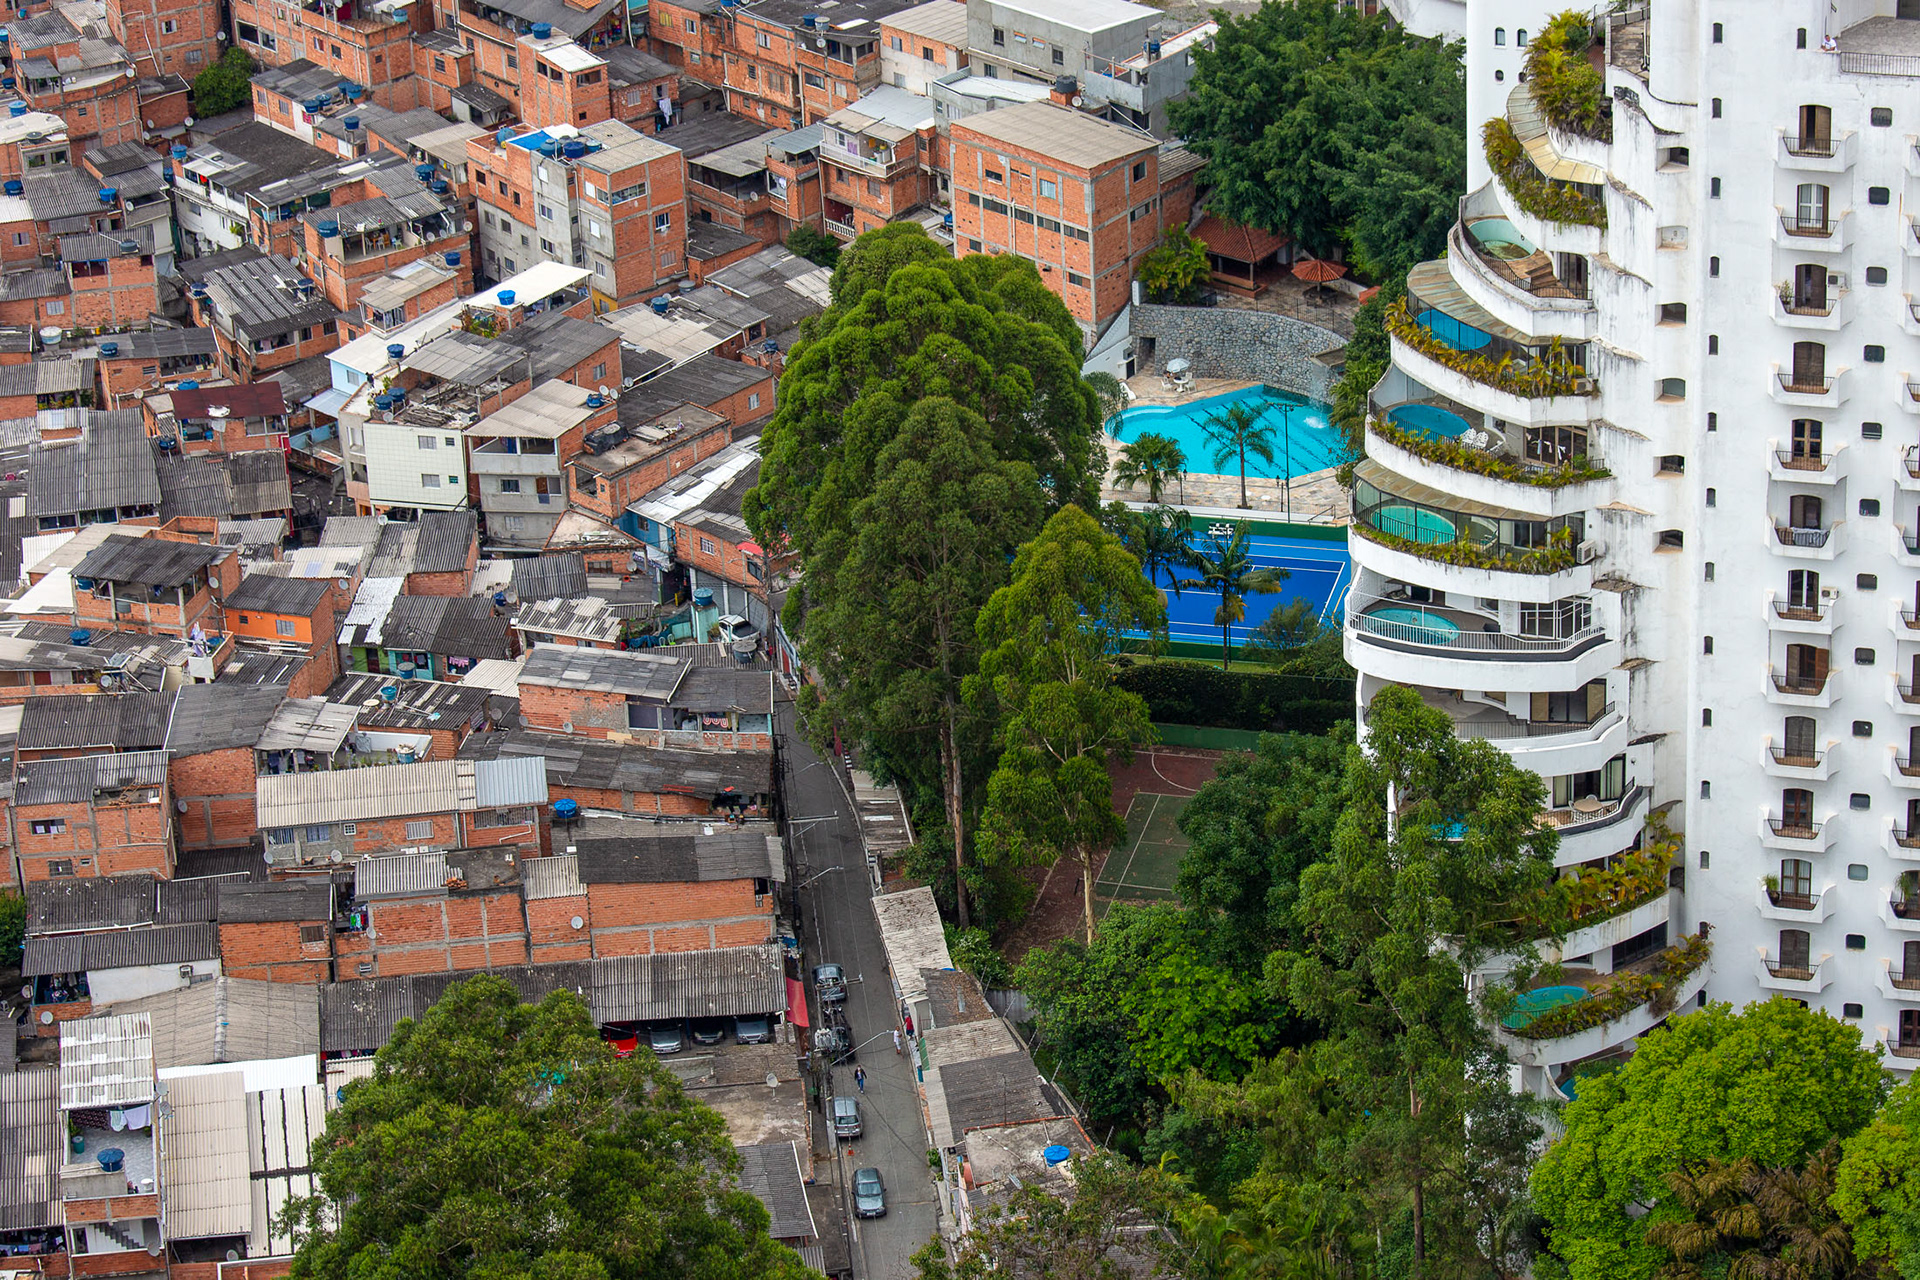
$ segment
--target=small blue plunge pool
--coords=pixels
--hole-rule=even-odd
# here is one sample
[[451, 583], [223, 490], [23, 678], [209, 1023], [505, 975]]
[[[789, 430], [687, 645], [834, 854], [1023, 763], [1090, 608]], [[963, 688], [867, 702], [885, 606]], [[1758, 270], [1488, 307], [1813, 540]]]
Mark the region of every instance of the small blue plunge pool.
[[1572, 985], [1559, 985], [1541, 988], [1518, 995], [1512, 1010], [1502, 1021], [1502, 1025], [1511, 1030], [1523, 1029], [1539, 1017], [1554, 1009], [1584, 1000], [1588, 994], [1585, 988]]
[[1387, 415], [1390, 422], [1411, 434], [1433, 440], [1455, 438], [1466, 430], [1469, 424], [1459, 415], [1437, 406], [1424, 404], [1405, 404], [1389, 410]]

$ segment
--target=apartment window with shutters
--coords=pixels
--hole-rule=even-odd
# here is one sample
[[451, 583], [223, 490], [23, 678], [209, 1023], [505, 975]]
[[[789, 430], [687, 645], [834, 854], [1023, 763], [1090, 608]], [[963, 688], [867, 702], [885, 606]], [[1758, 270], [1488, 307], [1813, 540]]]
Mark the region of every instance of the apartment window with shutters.
[[418, 840], [431, 838], [433, 831], [433, 825], [431, 820], [414, 820], [407, 822], [405, 828], [406, 838], [410, 840]]

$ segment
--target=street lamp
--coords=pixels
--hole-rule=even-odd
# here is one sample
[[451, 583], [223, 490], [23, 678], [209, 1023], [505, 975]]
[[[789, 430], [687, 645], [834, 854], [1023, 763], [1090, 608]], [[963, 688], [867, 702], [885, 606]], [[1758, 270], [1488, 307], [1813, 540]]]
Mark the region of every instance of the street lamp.
[[1281, 406], [1283, 417], [1283, 445], [1285, 456], [1283, 484], [1285, 499], [1285, 511], [1287, 523], [1291, 523], [1290, 483], [1291, 477], [1291, 454], [1290, 435], [1291, 417], [1294, 407], [1290, 402], [1283, 402]]
[[795, 893], [805, 888], [816, 880], [827, 874], [846, 870], [843, 866], [834, 866], [822, 870], [804, 880], [793, 889]]

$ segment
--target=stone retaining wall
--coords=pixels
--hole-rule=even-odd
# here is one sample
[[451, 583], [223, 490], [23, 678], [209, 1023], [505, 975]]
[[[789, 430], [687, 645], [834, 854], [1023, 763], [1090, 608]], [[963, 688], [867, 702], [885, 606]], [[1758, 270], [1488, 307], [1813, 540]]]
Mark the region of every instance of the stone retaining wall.
[[1131, 324], [1140, 373], [1161, 374], [1172, 359], [1187, 358], [1195, 377], [1260, 381], [1322, 402], [1330, 399], [1334, 378], [1332, 369], [1314, 357], [1344, 346], [1344, 340], [1333, 331], [1282, 314], [1217, 307], [1183, 307], [1136, 303], [1132, 306]]

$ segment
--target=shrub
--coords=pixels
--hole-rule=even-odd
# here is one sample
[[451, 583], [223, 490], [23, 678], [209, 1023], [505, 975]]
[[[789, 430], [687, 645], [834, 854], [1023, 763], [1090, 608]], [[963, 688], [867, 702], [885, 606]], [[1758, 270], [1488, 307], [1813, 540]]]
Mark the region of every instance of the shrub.
[[796, 225], [786, 238], [785, 245], [788, 250], [817, 264], [831, 269], [837, 264], [841, 245], [836, 237], [803, 223]]
[[1392, 549], [1447, 564], [1516, 573], [1543, 574], [1563, 571], [1576, 565], [1576, 554], [1570, 531], [1563, 529], [1554, 534], [1549, 547], [1521, 552], [1500, 552], [1480, 544], [1462, 541], [1447, 543], [1420, 542], [1356, 522], [1349, 526], [1350, 531]]
[[1711, 946], [1704, 935], [1693, 935], [1662, 952], [1650, 973], [1618, 975], [1608, 986], [1588, 998], [1547, 1011], [1513, 1033], [1527, 1039], [1559, 1038], [1613, 1021], [1645, 1003], [1656, 1012], [1663, 1013], [1672, 1009], [1678, 987], [1710, 956]]
[[1405, 431], [1389, 420], [1375, 417], [1370, 429], [1389, 442], [1431, 462], [1497, 479], [1540, 487], [1552, 488], [1611, 477], [1609, 470], [1583, 457], [1571, 463], [1544, 469], [1528, 469], [1508, 459], [1462, 445], [1451, 439], [1433, 439]]
[[[1413, 319], [1404, 298], [1387, 308], [1385, 325], [1392, 336], [1430, 358], [1474, 380], [1511, 394], [1532, 398], [1572, 395], [1590, 396], [1598, 394], [1598, 381], [1588, 378], [1585, 367], [1573, 362], [1565, 353], [1560, 337], [1553, 337], [1546, 353], [1520, 365], [1510, 354], [1499, 359], [1458, 350], [1445, 344]], [[1579, 379], [1588, 379], [1587, 389], [1579, 389]]]
[[1489, 166], [1511, 198], [1525, 211], [1543, 220], [1569, 225], [1581, 225], [1606, 228], [1607, 219], [1604, 202], [1563, 184], [1553, 182], [1541, 175], [1504, 117], [1493, 117], [1483, 127], [1483, 145]]
[[252, 59], [242, 50], [235, 48], [228, 50], [217, 62], [200, 73], [191, 84], [194, 113], [202, 119], [247, 107], [252, 101], [250, 78], [254, 70]]
[[1610, 143], [1613, 138], [1611, 105], [1605, 95], [1603, 77], [1586, 56], [1593, 37], [1588, 17], [1576, 11], [1566, 11], [1552, 18], [1529, 46], [1525, 67], [1532, 98], [1550, 125], [1569, 133]]
[[1224, 672], [1212, 665], [1165, 661], [1122, 665], [1116, 675], [1116, 686], [1143, 697], [1155, 722], [1256, 731], [1284, 731], [1321, 735], [1340, 722], [1353, 720], [1354, 706], [1350, 684], [1308, 674], [1241, 669]]

